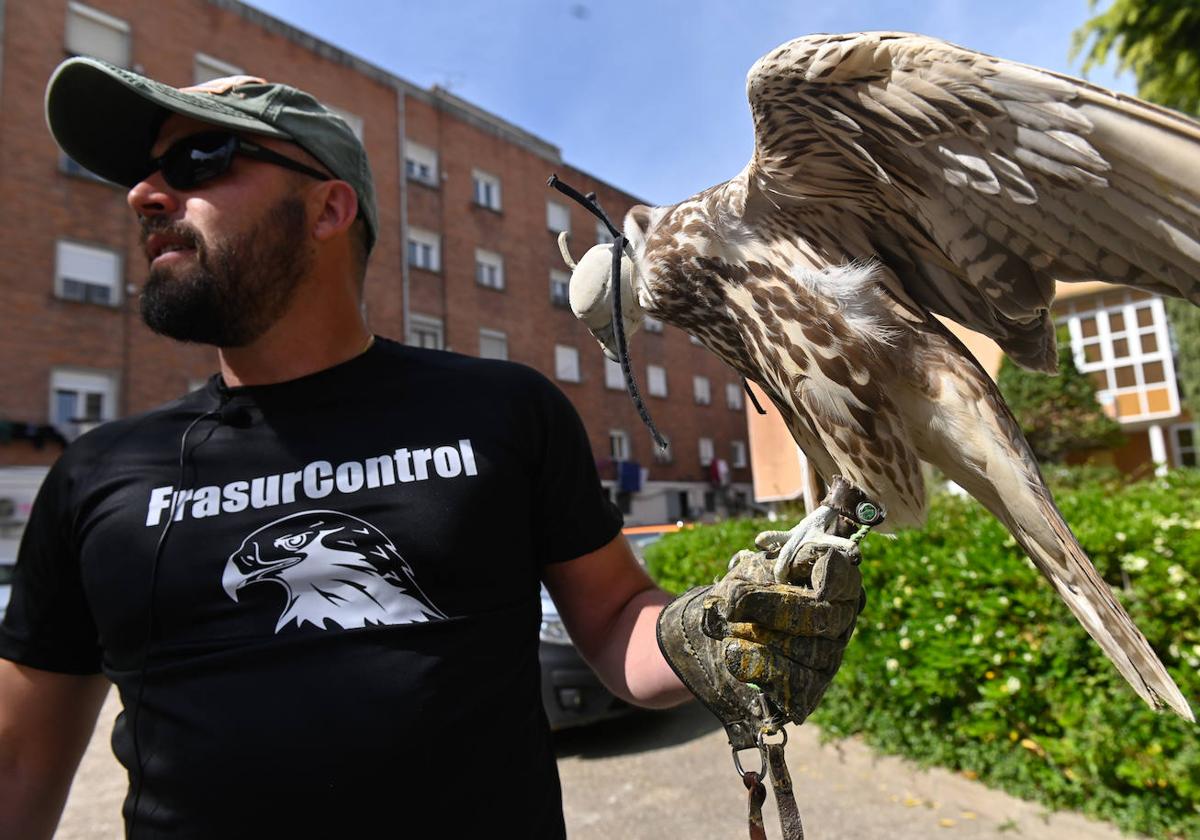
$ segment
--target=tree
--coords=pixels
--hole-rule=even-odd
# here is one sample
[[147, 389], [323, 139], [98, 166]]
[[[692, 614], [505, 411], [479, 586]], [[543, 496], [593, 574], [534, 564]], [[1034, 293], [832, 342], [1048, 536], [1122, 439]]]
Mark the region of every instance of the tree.
[[1043, 463], [1062, 462], [1069, 453], [1114, 447], [1124, 443], [1124, 436], [1118, 423], [1103, 412], [1097, 401], [1092, 381], [1076, 368], [1068, 337], [1060, 336], [1058, 354], [1060, 375], [1053, 377], [1021, 369], [1005, 356], [996, 382], [1013, 412], [1038, 460]]
[[[1200, 0], [1115, 0], [1108, 9], [1085, 22], [1073, 35], [1072, 57], [1085, 50], [1084, 73], [1091, 67], [1104, 64], [1115, 51], [1118, 70], [1133, 70], [1138, 83], [1138, 94], [1144, 99], [1194, 115], [1200, 114]], [[1177, 372], [1183, 391], [1183, 397], [1194, 415], [1200, 417], [1200, 309], [1186, 301], [1169, 298], [1164, 302], [1177, 344]]]

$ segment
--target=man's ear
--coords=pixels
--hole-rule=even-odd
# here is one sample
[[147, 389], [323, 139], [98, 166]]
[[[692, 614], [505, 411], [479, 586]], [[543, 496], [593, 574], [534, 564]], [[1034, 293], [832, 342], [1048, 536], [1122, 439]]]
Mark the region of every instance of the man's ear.
[[344, 232], [353, 224], [358, 214], [358, 202], [356, 192], [347, 182], [338, 180], [322, 182], [319, 186], [318, 195], [322, 197], [313, 229], [313, 236], [319, 241], [326, 241]]

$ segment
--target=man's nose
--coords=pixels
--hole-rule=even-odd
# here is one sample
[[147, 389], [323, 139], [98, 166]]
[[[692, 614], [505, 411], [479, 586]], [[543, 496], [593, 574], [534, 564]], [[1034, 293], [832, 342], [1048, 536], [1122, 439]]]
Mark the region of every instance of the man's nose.
[[138, 216], [146, 217], [172, 214], [180, 207], [180, 197], [165, 183], [160, 172], [154, 172], [133, 186], [127, 194], [127, 203]]

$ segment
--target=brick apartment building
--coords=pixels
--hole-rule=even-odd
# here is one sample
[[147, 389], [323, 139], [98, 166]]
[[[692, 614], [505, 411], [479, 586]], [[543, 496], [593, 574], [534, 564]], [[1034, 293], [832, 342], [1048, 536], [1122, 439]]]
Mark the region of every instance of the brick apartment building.
[[[625, 392], [621, 375], [566, 306], [567, 275], [556, 243], [557, 231], [568, 230], [576, 257], [607, 235], [591, 216], [544, 186], [551, 171], [586, 192], [593, 191], [616, 219], [638, 199], [564, 163], [559, 148], [439, 88], [423, 89], [255, 9], [231, 0], [9, 0], [0, 3], [0, 204], [5, 222], [0, 235], [0, 515], [0, 540], [11, 534], [41, 477], [67, 441], [89, 425], [143, 411], [195, 387], [216, 370], [213, 351], [156, 337], [141, 324], [136, 297], [147, 271], [123, 188], [97, 179], [58, 151], [44, 123], [43, 91], [52, 69], [69, 54], [90, 54], [179, 86], [240, 72], [288, 82], [335, 107], [363, 139], [375, 172], [381, 228], [364, 293], [373, 331], [414, 344], [523, 362], [555, 380], [584, 417], [602, 476], [632, 523], [697, 517], [738, 507], [750, 495], [747, 436], [740, 381], [728, 368], [678, 330], [653, 323], [631, 343], [631, 354], [650, 410], [671, 443], [668, 456], [658, 457]], [[616, 460], [639, 464], [621, 472]]]

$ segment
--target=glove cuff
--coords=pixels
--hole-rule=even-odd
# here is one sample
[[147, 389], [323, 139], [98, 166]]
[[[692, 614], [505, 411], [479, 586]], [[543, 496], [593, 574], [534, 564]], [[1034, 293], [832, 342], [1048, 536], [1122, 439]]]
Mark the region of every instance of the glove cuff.
[[690, 590], [666, 606], [657, 620], [657, 639], [659, 647], [669, 665], [683, 683], [725, 726], [731, 745], [737, 750], [755, 748], [757, 731], [755, 720], [759, 713], [758, 692], [733, 678], [724, 664], [723, 643], [704, 634], [705, 615], [713, 586], [704, 586]]

